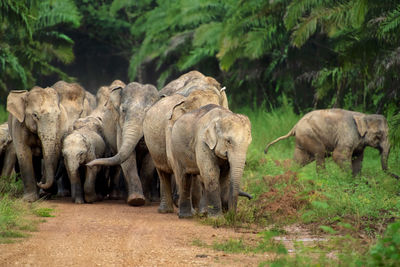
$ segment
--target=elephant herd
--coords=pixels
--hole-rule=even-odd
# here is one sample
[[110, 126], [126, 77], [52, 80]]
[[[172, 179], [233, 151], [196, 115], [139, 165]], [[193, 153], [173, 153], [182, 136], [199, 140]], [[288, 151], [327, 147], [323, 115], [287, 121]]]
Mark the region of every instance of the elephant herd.
[[[194, 70], [171, 82], [159, 91], [152, 85], [133, 82], [126, 85], [118, 80], [99, 88], [95, 97], [78, 84], [60, 81], [48, 88], [35, 87], [30, 90], [12, 90], [7, 99], [8, 122], [0, 126], [1, 147], [4, 157], [1, 175], [10, 175], [13, 169], [18, 167], [24, 188], [23, 199], [30, 202], [37, 200], [41, 193], [54, 189], [57, 180], [58, 192], [64, 193], [62, 177], [68, 177], [72, 199], [75, 203], [94, 202], [106, 196], [113, 198], [124, 196], [128, 205], [141, 206], [148, 200], [160, 198], [159, 213], [174, 212], [173, 202], [179, 206], [179, 217], [191, 217], [195, 211], [216, 217], [226, 210], [236, 210], [238, 195], [250, 197], [247, 193], [240, 191], [239, 187], [244, 168], [247, 149], [251, 141], [251, 127], [248, 117], [230, 111], [225, 91], [216, 80]], [[178, 204], [174, 199], [175, 194], [179, 196]], [[119, 177], [123, 177], [124, 191]]]
[[[118, 79], [109, 85], [100, 87], [95, 97], [78, 84], [60, 81], [48, 88], [35, 87], [30, 90], [15, 90], [10, 92], [7, 99], [8, 122], [0, 126], [0, 151], [2, 155], [1, 176], [10, 175], [15, 167], [20, 173], [24, 188], [23, 199], [30, 202], [37, 200], [41, 192], [51, 190], [57, 180], [58, 192], [63, 194], [63, 177], [68, 177], [72, 199], [75, 203], [94, 202], [108, 196], [112, 198], [125, 197], [128, 205], [139, 206], [160, 197], [159, 213], [169, 213], [174, 211], [174, 202], [179, 208], [178, 214], [180, 218], [192, 217], [195, 212], [219, 217], [223, 211], [236, 210], [238, 196], [252, 197], [239, 189], [245, 163], [247, 150], [252, 139], [250, 121], [246, 116], [230, 111], [225, 90], [214, 78], [205, 76], [197, 71], [192, 71], [171, 82], [159, 91], [152, 85], [133, 82], [126, 85]], [[301, 119], [288, 134], [273, 141], [265, 148], [265, 154], [270, 145], [291, 136], [296, 136], [294, 160], [302, 166], [316, 159], [317, 167], [324, 167], [324, 157], [331, 155], [342, 168], [351, 167], [355, 175], [360, 171], [365, 146], [371, 146], [380, 150], [382, 157], [382, 168], [387, 171], [387, 162], [390, 146], [388, 140], [388, 124], [382, 115], [370, 115], [339, 109], [311, 111]], [[173, 198], [178, 195], [178, 203]]]

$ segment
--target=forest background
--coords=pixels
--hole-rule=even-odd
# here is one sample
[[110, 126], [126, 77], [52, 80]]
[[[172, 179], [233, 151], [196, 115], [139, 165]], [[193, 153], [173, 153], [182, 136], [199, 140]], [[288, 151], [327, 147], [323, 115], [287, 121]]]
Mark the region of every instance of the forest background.
[[1, 14], [0, 35], [0, 98], [3, 104], [10, 89], [28, 89], [35, 85], [48, 86], [60, 79], [79, 81], [87, 90], [93, 91], [115, 79], [153, 84], [160, 88], [183, 73], [195, 69], [214, 77], [226, 87], [233, 107], [244, 106], [257, 106], [264, 103], [273, 108], [282, 104], [282, 96], [286, 95], [296, 112], [304, 112], [317, 108], [339, 107], [373, 113], [381, 113], [389, 117], [399, 112], [400, 46], [400, 4], [396, 1], [349, 0], [335, 1], [307, 0], [292, 1], [288, 0], [251, 0], [247, 1], [227, 0], [220, 1], [202, 0], [143, 0], [139, 1], [119, 0], [43, 0], [5, 0], [0, 3]]
[[[362, 176], [355, 178], [339, 169], [336, 165], [328, 161], [329, 172], [322, 175], [315, 174], [315, 165], [291, 172], [284, 166], [293, 153], [294, 140], [281, 143], [265, 157], [262, 151], [266, 143], [287, 132], [305, 112], [319, 108], [342, 108], [385, 115], [389, 120], [392, 148], [389, 165], [392, 171], [399, 173], [400, 114], [400, 2], [392, 0], [296, 0], [136, 0], [1, 0], [0, 5], [0, 105], [5, 106], [8, 92], [15, 89], [29, 89], [36, 85], [47, 87], [59, 80], [76, 81], [92, 92], [116, 79], [155, 84], [159, 90], [168, 82], [191, 70], [197, 70], [216, 79], [226, 88], [231, 110], [247, 114], [252, 122], [253, 141], [248, 154], [243, 187], [256, 197], [248, 203], [242, 201], [237, 216], [242, 222], [252, 224], [301, 222], [312, 228], [329, 233], [351, 234], [345, 247], [339, 235], [337, 246], [325, 245], [325, 251], [338, 250], [342, 266], [360, 266], [374, 258], [379, 264], [389, 266], [394, 256], [396, 264], [400, 263], [400, 222], [394, 223], [400, 216], [400, 183], [380, 170], [377, 151], [369, 149], [365, 159]], [[14, 204], [2, 205], [9, 199], [5, 196], [0, 203], [0, 221], [4, 222], [6, 206], [11, 217], [16, 211]], [[10, 183], [1, 182], [0, 194], [11, 194]], [[0, 238], [12, 226], [14, 222], [0, 224]], [[387, 234], [370, 249], [377, 236], [381, 236], [390, 222]], [[277, 204], [288, 203], [286, 210], [274, 210]], [[231, 243], [244, 251], [243, 244], [240, 240]], [[7, 115], [2, 108], [1, 121], [5, 121]], [[18, 189], [16, 195], [21, 193], [22, 187], [20, 183]]]

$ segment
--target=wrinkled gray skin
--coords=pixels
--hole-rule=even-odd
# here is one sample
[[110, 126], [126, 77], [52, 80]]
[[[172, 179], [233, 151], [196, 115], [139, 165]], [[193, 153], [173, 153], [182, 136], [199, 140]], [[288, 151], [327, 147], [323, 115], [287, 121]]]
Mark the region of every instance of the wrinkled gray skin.
[[[174, 88], [170, 84], [179, 86], [175, 91], [179, 93], [173, 94], [171, 89], [165, 90], [165, 88], [159, 92], [167, 91], [172, 94], [163, 98], [151, 107], [146, 114], [143, 124], [143, 129], [145, 141], [160, 178], [161, 200], [158, 212], [163, 213], [174, 212], [173, 206], [171, 182], [173, 171], [171, 166], [168, 161], [166, 147], [166, 140], [174, 121], [184, 114], [205, 105], [212, 103], [219, 105], [225, 105], [227, 108], [227, 101], [225, 93], [214, 79], [195, 72], [191, 72], [184, 75], [167, 85], [166, 88]], [[189, 91], [192, 92], [187, 96], [178, 92]], [[195, 78], [189, 79], [193, 74]], [[174, 110], [174, 117], [171, 116]], [[185, 80], [182, 83], [181, 79]]]
[[[136, 157], [136, 152], [135, 148], [143, 147], [145, 150], [145, 145], [140, 143], [143, 136], [143, 120], [147, 111], [153, 104], [159, 100], [159, 95], [157, 89], [153, 86], [148, 84], [144, 85], [133, 82], [124, 87], [117, 87], [113, 88], [110, 97], [114, 109], [118, 111], [117, 138], [118, 153], [110, 158], [97, 159], [87, 164], [88, 166], [103, 165], [110, 166], [121, 165], [125, 177], [128, 190], [128, 195], [127, 202], [131, 205], [143, 205], [145, 202], [141, 182], [139, 178]], [[147, 168], [142, 166], [143, 170]]]
[[384, 116], [375, 114], [371, 115], [340, 109], [324, 109], [310, 112], [303, 116], [287, 135], [280, 137], [268, 144], [264, 152], [266, 153], [271, 145], [279, 141], [292, 136], [296, 136], [296, 145], [294, 155], [295, 162], [302, 166], [316, 160], [317, 166], [317, 170], [321, 168], [325, 168], [325, 157], [332, 154], [333, 160], [341, 167], [345, 169], [352, 169], [353, 175], [358, 174], [361, 170], [365, 147], [370, 146], [379, 150], [381, 154], [381, 162], [383, 171], [387, 171], [388, 167], [387, 165], [390, 148], [388, 137], [388, 125]]
[[168, 158], [173, 169], [179, 189], [179, 218], [192, 217], [191, 186], [193, 179], [199, 179], [204, 188], [208, 216], [221, 216], [223, 208], [236, 211], [240, 182], [245, 164], [247, 149], [252, 140], [250, 121], [246, 116], [234, 113], [220, 106], [211, 104], [182, 115], [173, 125], [170, 138], [167, 142], [167, 150]]
[[[74, 124], [74, 130], [64, 138], [62, 152], [64, 159], [64, 161], [71, 184], [71, 190], [72, 200], [76, 203], [81, 204], [85, 201], [90, 203], [97, 200], [97, 196], [95, 190], [95, 185], [96, 177], [101, 168], [100, 166], [95, 166], [91, 168], [85, 166], [85, 164], [97, 158], [104, 156], [106, 146], [102, 136], [102, 122], [97, 118], [89, 116], [77, 120]], [[82, 188], [82, 183], [79, 171], [79, 167], [85, 167], [85, 172], [84, 195]]]
[[[11, 136], [14, 144], [24, 186], [24, 194], [23, 199], [31, 202], [38, 199], [38, 186], [43, 189], [47, 189], [51, 187], [53, 183], [56, 169], [61, 155], [61, 137], [72, 128], [73, 121], [84, 113], [84, 108], [85, 92], [82, 87], [75, 84], [68, 84], [64, 82], [58, 82], [54, 86], [58, 89], [34, 87], [29, 92], [24, 90], [11, 91], [8, 96], [7, 101], [7, 111], [10, 113], [8, 122]], [[43, 177], [41, 177], [40, 164], [41, 157], [43, 160]], [[36, 181], [42, 181], [36, 185]]]
[[13, 172], [15, 172], [14, 168], [17, 161], [16, 156], [15, 149], [12, 142], [12, 139], [9, 132], [8, 127], [8, 123], [6, 122], [0, 125], [0, 156], [1, 160], [0, 164], [1, 168], [1, 173], [0, 177], [6, 177], [10, 176]]

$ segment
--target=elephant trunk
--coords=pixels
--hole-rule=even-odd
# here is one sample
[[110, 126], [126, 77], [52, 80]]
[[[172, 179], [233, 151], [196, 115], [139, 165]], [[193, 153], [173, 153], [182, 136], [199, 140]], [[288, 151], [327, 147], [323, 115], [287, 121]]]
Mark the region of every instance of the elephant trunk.
[[127, 160], [134, 150], [136, 146], [140, 140], [143, 136], [142, 123], [130, 122], [124, 124], [122, 132], [122, 143], [119, 148], [117, 154], [112, 157], [108, 158], [104, 158], [96, 159], [88, 163], [87, 166], [91, 167], [97, 165], [113, 166], [118, 165], [122, 163]]
[[388, 170], [388, 158], [390, 150], [390, 146], [388, 141], [387, 141], [383, 143], [382, 143], [380, 147], [381, 157], [381, 162], [383, 172]]
[[55, 171], [59, 160], [60, 152], [59, 146], [56, 144], [55, 140], [47, 140], [43, 142], [42, 143], [43, 155], [44, 167], [44, 171], [45, 183], [40, 182], [36, 185], [42, 189], [49, 189], [53, 184], [55, 175]]
[[232, 156], [228, 156], [228, 158], [230, 166], [230, 186], [229, 190], [228, 209], [233, 211], [236, 212], [238, 197], [240, 190], [239, 191], [241, 176], [242, 178], [245, 163], [246, 153], [239, 153], [238, 155]]

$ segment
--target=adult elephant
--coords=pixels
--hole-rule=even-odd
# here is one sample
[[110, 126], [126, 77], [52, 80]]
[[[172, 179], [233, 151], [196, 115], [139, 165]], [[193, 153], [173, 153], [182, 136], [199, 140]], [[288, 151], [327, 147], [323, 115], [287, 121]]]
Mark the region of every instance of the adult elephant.
[[15, 171], [15, 167], [17, 167], [17, 162], [14, 145], [13, 146], [11, 135], [10, 135], [7, 122], [6, 122], [0, 125], [0, 166], [1, 172], [0, 176], [3, 177], [7, 177], [9, 176]]
[[[219, 105], [225, 105], [227, 108], [227, 101], [225, 93], [220, 87], [218, 82], [213, 78], [202, 75], [198, 75], [198, 72], [191, 72], [191, 75], [184, 75], [172, 82], [166, 87], [171, 88], [170, 84], [175, 84], [179, 88], [164, 90], [164, 89], [159, 92], [167, 91], [172, 94], [163, 98], [151, 107], [146, 114], [143, 124], [144, 138], [160, 178], [161, 200], [158, 211], [162, 213], [174, 212], [171, 190], [171, 182], [173, 171], [168, 161], [166, 147], [166, 139], [169, 132], [174, 121], [184, 114], [205, 105], [212, 103]], [[179, 81], [183, 78], [183, 82]]]
[[361, 170], [365, 147], [370, 146], [379, 150], [381, 154], [381, 162], [383, 171], [387, 171], [388, 167], [387, 165], [390, 148], [388, 137], [388, 124], [384, 116], [375, 114], [371, 115], [340, 109], [326, 109], [322, 110], [315, 110], [304, 115], [290, 131], [287, 135], [278, 138], [267, 145], [264, 151], [266, 153], [271, 145], [279, 141], [292, 136], [296, 136], [296, 145], [294, 155], [294, 159], [301, 167], [315, 160], [316, 160], [317, 170], [320, 168], [325, 168], [325, 157], [331, 155], [336, 163], [343, 168], [352, 169], [353, 175], [358, 174]]
[[192, 217], [191, 189], [192, 179], [199, 179], [204, 186], [204, 191], [206, 199], [207, 215], [216, 216], [222, 214], [222, 207], [235, 211], [239, 194], [239, 186], [245, 164], [247, 149], [252, 140], [250, 121], [246, 116], [234, 113], [227, 109], [217, 105], [210, 104], [183, 115], [173, 124], [170, 136], [167, 140], [167, 154], [179, 187], [179, 218]]
[[[37, 200], [39, 196], [37, 184], [41, 189], [49, 189], [52, 185], [54, 181], [55, 171], [59, 162], [61, 150], [61, 137], [70, 129], [72, 129], [73, 120], [80, 117], [83, 113], [85, 97], [85, 92], [82, 87], [73, 85], [67, 88], [57, 85], [58, 91], [51, 87], [44, 88], [38, 87], [34, 87], [30, 91], [22, 90], [15, 90], [10, 92], [7, 99], [7, 111], [10, 113], [8, 122], [10, 132], [14, 145], [24, 186], [24, 192], [23, 199], [30, 202]], [[43, 159], [44, 166], [42, 178], [41, 165], [41, 159]]]
[[[143, 119], [148, 109], [159, 100], [159, 95], [157, 90], [154, 86], [149, 84], [143, 85], [139, 83], [133, 82], [125, 86], [114, 86], [111, 91], [110, 98], [114, 110], [118, 111], [117, 135], [117, 142], [118, 152], [113, 157], [97, 159], [92, 161], [87, 164], [88, 166], [103, 165], [110, 166], [121, 165], [127, 186], [128, 191], [127, 204], [135, 206], [145, 204], [145, 199], [141, 182], [138, 173], [137, 161], [136, 157], [137, 149], [143, 148], [145, 151], [147, 149], [143, 142]], [[150, 156], [144, 163], [151, 164]], [[142, 166], [142, 169], [150, 169], [145, 166]]]

